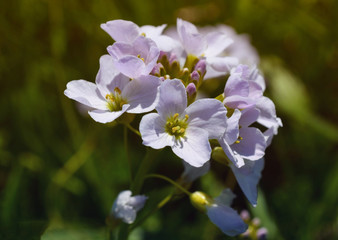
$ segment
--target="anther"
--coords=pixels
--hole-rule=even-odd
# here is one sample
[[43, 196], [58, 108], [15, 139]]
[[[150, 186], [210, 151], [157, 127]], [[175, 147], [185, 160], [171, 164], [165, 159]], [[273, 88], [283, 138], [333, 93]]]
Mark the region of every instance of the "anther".
[[146, 37], [146, 34], [144, 33], [139, 34], [144, 37]]
[[118, 93], [119, 94], [121, 94], [121, 90], [117, 87], [115, 87], [114, 91]]
[[189, 115], [186, 114], [185, 117], [184, 121], [187, 121], [189, 119]]
[[181, 127], [180, 129], [180, 126], [177, 126], [172, 128], [172, 132], [175, 133], [176, 131], [180, 131]]
[[175, 120], [178, 118], [179, 114], [177, 113], [175, 113], [173, 117]]

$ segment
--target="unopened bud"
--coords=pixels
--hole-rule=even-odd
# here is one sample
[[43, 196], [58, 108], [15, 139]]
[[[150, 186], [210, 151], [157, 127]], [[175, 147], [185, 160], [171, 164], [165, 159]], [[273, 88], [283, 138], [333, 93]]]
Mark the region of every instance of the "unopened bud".
[[200, 59], [202, 60], [199, 60], [195, 66], [194, 70], [198, 71], [203, 78], [206, 72], [206, 61], [204, 59]]
[[186, 88], [187, 95], [188, 101], [188, 105], [189, 105], [193, 102], [194, 102], [196, 97], [197, 91], [196, 87], [194, 83], [189, 83], [187, 87]]
[[228, 166], [229, 161], [227, 157], [222, 148], [223, 147], [215, 147], [214, 149], [213, 147], [212, 154], [212, 159], [213, 159], [218, 162], [222, 164], [227, 164]]
[[188, 97], [195, 95], [196, 95], [196, 87], [194, 83], [189, 83], [187, 87], [186, 86], [186, 90]]
[[190, 195], [190, 200], [193, 206], [199, 210], [203, 212], [205, 212], [207, 206], [211, 206], [213, 202], [213, 200], [211, 197], [204, 193], [199, 191], [196, 191]]
[[257, 234], [256, 235], [258, 240], [266, 240], [267, 238], [267, 236], [268, 232], [266, 228], [262, 227], [263, 228], [259, 228], [257, 231]]
[[151, 75], [158, 76], [162, 76], [162, 74], [161, 74], [164, 70], [164, 68], [162, 64], [161, 63], [157, 63], [154, 67], [151, 72]]
[[200, 73], [199, 75], [198, 71], [194, 70], [190, 75], [191, 81], [195, 83], [196, 85], [198, 83], [200, 78]]
[[242, 210], [240, 214], [240, 217], [245, 221], [249, 221], [250, 219], [250, 213], [246, 210]]

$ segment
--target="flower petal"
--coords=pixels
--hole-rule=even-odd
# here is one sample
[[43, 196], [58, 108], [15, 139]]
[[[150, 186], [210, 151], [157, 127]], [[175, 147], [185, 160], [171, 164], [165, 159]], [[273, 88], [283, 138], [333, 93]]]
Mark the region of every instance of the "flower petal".
[[210, 220], [225, 234], [231, 236], [235, 236], [244, 232], [245, 232], [248, 227], [243, 221], [236, 211], [230, 207], [229, 206], [221, 205], [213, 205], [208, 207], [207, 208], [207, 214]]
[[206, 50], [204, 53], [206, 57], [211, 57], [216, 56], [223, 52], [227, 47], [233, 43], [233, 40], [221, 32], [209, 32], [205, 37], [208, 45]]
[[229, 206], [231, 205], [233, 200], [236, 196], [229, 188], [225, 188], [220, 195], [214, 199], [216, 204], [219, 205]]
[[250, 203], [255, 207], [257, 204], [257, 186], [259, 181], [261, 177], [261, 171], [263, 170], [264, 166], [264, 159], [262, 158], [256, 161], [251, 161], [245, 160], [245, 165], [238, 169], [235, 165], [231, 164], [230, 166], [235, 176], [240, 187]]
[[107, 110], [107, 104], [96, 85], [94, 83], [84, 80], [73, 80], [67, 84], [67, 88], [64, 92], [65, 95], [69, 98], [79, 102], [87, 106], [98, 109], [103, 110]]
[[201, 56], [199, 55], [203, 54], [207, 47], [207, 43], [203, 35], [199, 34], [197, 28], [191, 23], [178, 18], [177, 21], [177, 31], [180, 39], [184, 48], [188, 54], [192, 54], [196, 56]]
[[208, 63], [211, 67], [212, 68], [217, 71], [226, 74], [230, 72], [232, 68], [234, 68], [238, 63], [238, 59], [234, 57], [208, 57], [207, 60]]
[[190, 183], [194, 181], [200, 177], [204, 175], [209, 171], [210, 167], [210, 161], [206, 162], [203, 166], [196, 168], [198, 167], [194, 167], [184, 161], [183, 160], [184, 170], [184, 171], [182, 175], [183, 178]]
[[234, 109], [239, 108], [237, 109], [242, 109], [249, 108], [255, 106], [255, 100], [248, 97], [238, 96], [240, 95], [233, 95], [235, 96], [226, 97], [223, 102], [226, 106]]
[[90, 111], [88, 112], [91, 117], [96, 121], [102, 123], [106, 123], [111, 122], [118, 118], [120, 116], [128, 109], [130, 105], [128, 104], [126, 104], [122, 106], [122, 110], [112, 112], [108, 110], [105, 111], [101, 110], [96, 110]]
[[140, 27], [140, 32], [145, 33], [146, 37], [149, 38], [154, 38], [152, 37], [161, 35], [164, 29], [164, 28], [168, 25], [164, 24], [160, 26], [156, 26], [146, 25]]
[[268, 98], [266, 97], [262, 97], [257, 101], [256, 106], [260, 111], [260, 114], [257, 121], [258, 122], [264, 126], [268, 128], [273, 127], [275, 127], [276, 131], [279, 126], [282, 126], [282, 122], [281, 121], [276, 115], [276, 111], [274, 103]]
[[181, 81], [177, 79], [172, 79], [174, 80], [167, 80], [162, 83], [159, 89], [160, 94], [159, 98], [159, 102], [157, 106], [156, 105], [156, 109], [163, 120], [165, 120], [169, 117], [173, 116], [175, 113], [182, 114], [187, 106], [187, 99], [185, 87]]
[[112, 20], [114, 21], [109, 21], [105, 24], [101, 24], [101, 28], [105, 31], [117, 42], [123, 42], [130, 43], [134, 41], [140, 34], [140, 30], [138, 26], [134, 23], [130, 21], [120, 20]]
[[132, 113], [142, 113], [152, 111], [158, 103], [158, 88], [161, 82], [160, 82], [159, 78], [154, 76], [149, 75], [147, 76], [142, 76], [137, 79], [132, 80], [125, 88], [122, 92], [122, 97], [126, 99], [130, 105], [130, 107], [127, 112]]
[[131, 78], [136, 78], [142, 75], [144, 71], [145, 66], [144, 62], [140, 59], [134, 56], [129, 56], [131, 55], [124, 57], [115, 62], [115, 67], [122, 73], [127, 76]]
[[210, 158], [211, 152], [211, 148], [208, 139], [208, 135], [207, 131], [198, 128], [188, 127], [188, 128], [184, 137], [179, 139], [176, 139], [175, 143], [172, 147], [173, 152], [189, 164], [195, 167], [202, 167]]
[[112, 57], [107, 54], [100, 57], [100, 68], [97, 75], [96, 76], [96, 84], [100, 91], [103, 96], [110, 93], [110, 92], [107, 88], [108, 85], [112, 83], [114, 78], [119, 72], [115, 69], [114, 65], [114, 61]]
[[243, 109], [241, 113], [242, 113], [241, 117], [239, 121], [239, 125], [243, 127], [246, 127], [250, 125], [256, 121], [260, 113], [258, 109], [254, 108], [245, 108], [247, 109]]
[[166, 146], [170, 146], [172, 145], [174, 141], [174, 137], [165, 132], [165, 123], [157, 113], [150, 113], [142, 117], [140, 124], [139, 130], [141, 134], [143, 142], [144, 145], [147, 146], [151, 147], [155, 149], [160, 149], [165, 147]]
[[238, 139], [239, 133], [239, 120], [241, 117], [241, 111], [237, 109], [236, 108], [234, 112], [231, 116], [227, 121], [227, 126], [226, 131], [224, 135], [224, 139], [227, 143], [231, 145], [232, 144]]
[[229, 144], [225, 141], [225, 138], [221, 138], [218, 140], [224, 152], [231, 162], [233, 162], [234, 165], [238, 167], [242, 167], [245, 163], [244, 164], [244, 160], [237, 152], [233, 151]]
[[227, 116], [226, 117], [227, 111], [223, 104], [219, 101], [215, 99], [201, 99], [194, 102], [189, 106], [185, 110], [186, 114], [190, 117], [188, 122], [190, 127], [194, 127], [201, 128], [207, 131], [209, 135], [209, 139], [217, 139], [223, 135], [227, 126], [226, 122]]
[[244, 127], [239, 130], [239, 136], [243, 138], [242, 139], [239, 143], [235, 143], [231, 145], [231, 149], [232, 148], [234, 152], [236, 152], [246, 159], [253, 160], [251, 161], [257, 160], [263, 157], [265, 153], [266, 146], [266, 142], [264, 136], [260, 130], [256, 128], [252, 127]]

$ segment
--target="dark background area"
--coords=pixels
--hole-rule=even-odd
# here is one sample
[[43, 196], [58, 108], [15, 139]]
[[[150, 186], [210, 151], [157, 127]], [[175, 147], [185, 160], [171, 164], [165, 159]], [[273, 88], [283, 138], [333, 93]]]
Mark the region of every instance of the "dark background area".
[[[333, 0], [238, 1], [204, 0], [163, 1], [135, 0], [113, 1], [98, 0], [94, 1], [14, 0], [0, 2], [0, 105], [0, 239], [39, 239], [43, 233], [42, 239], [106, 239], [105, 219], [117, 194], [128, 187], [129, 175], [122, 138], [124, 132], [118, 126], [97, 124], [85, 113], [81, 114], [76, 104], [63, 95], [67, 82], [76, 79], [94, 81], [99, 65], [99, 58], [114, 41], [99, 26], [104, 22], [115, 19], [131, 20], [140, 26], [145, 25], [176, 24], [176, 18], [180, 17], [200, 26], [223, 24], [231, 25], [238, 33], [247, 33], [261, 57], [260, 68], [265, 76], [267, 84], [266, 94], [275, 102], [278, 114], [284, 124], [266, 152], [266, 164], [260, 184], [260, 196], [257, 209], [251, 209], [252, 214], [261, 218], [262, 225], [268, 227], [270, 239], [338, 239], [338, 127], [338, 97], [338, 2]], [[226, 239], [203, 215], [196, 212], [185, 198], [164, 207], [133, 233], [132, 239]], [[167, 158], [163, 163], [156, 163], [154, 168], [176, 178], [182, 169], [178, 159], [171, 163]], [[206, 191], [213, 194], [220, 179], [208, 175], [197, 184]], [[136, 162], [143, 153], [140, 140], [130, 133], [131, 155]], [[240, 205], [248, 206], [244, 200]]]

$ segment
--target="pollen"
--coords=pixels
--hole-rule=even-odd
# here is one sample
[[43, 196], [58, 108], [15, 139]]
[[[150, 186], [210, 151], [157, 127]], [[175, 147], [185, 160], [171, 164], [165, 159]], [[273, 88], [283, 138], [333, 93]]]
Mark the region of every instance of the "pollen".
[[121, 94], [121, 90], [117, 87], [115, 87], [114, 92], [109, 94], [106, 94], [105, 98], [107, 102], [107, 108], [111, 111], [118, 111], [122, 110], [122, 106], [128, 102], [126, 100], [122, 98]]
[[181, 116], [177, 113], [175, 113], [175, 114], [168, 118], [165, 127], [165, 131], [170, 135], [174, 136], [178, 139], [185, 136], [185, 133], [188, 126], [187, 119], [188, 121], [189, 117], [187, 114], [183, 117], [179, 117]]
[[143, 59], [139, 53], [138, 55], [136, 56], [144, 62], [145, 61], [144, 58]]

